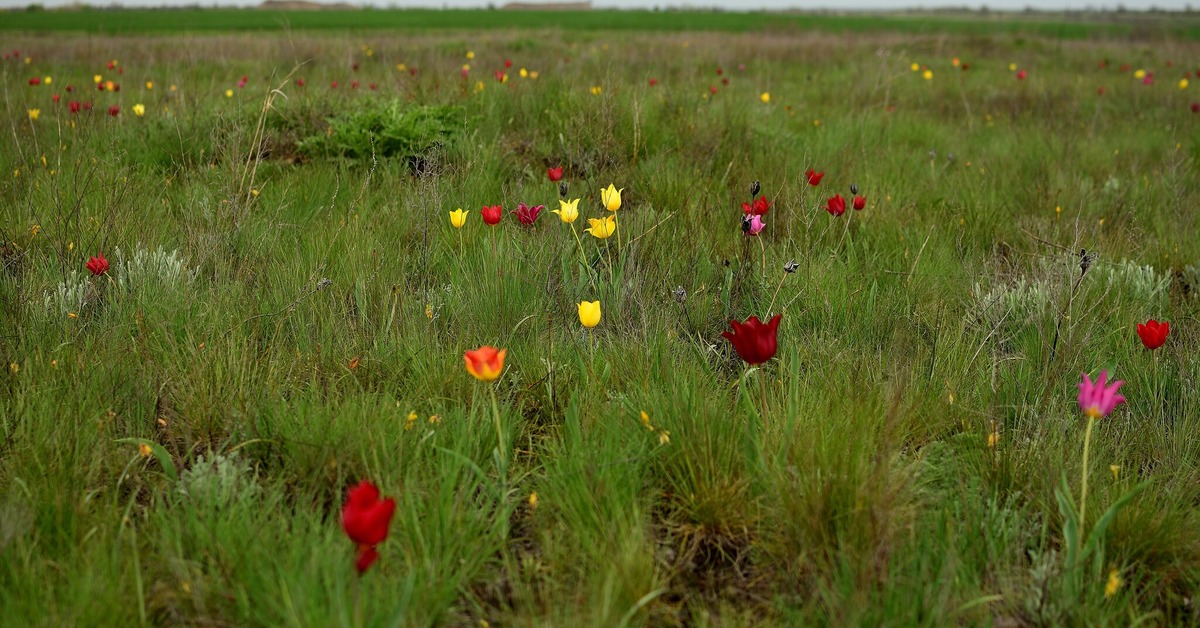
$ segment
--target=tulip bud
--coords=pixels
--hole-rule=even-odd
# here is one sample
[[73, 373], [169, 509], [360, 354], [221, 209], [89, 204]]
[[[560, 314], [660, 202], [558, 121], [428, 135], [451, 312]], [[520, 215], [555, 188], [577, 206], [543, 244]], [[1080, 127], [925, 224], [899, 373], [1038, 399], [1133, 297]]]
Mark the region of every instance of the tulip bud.
[[673, 296], [676, 301], [681, 304], [685, 302], [687, 297], [687, 292], [685, 288], [681, 285], [673, 290]]
[[565, 181], [560, 181], [559, 184], [558, 189], [561, 197], [565, 198], [567, 196], [569, 189], [568, 183]]
[[859, 190], [857, 184], [852, 183], [850, 186], [850, 191], [851, 195], [857, 195]]
[[743, 233], [747, 233], [751, 230], [752, 226], [752, 219], [750, 215], [747, 215], [743, 217], [741, 226]]
[[757, 196], [761, 189], [760, 183], [757, 179], [750, 185], [750, 191], [752, 198]]
[[321, 278], [318, 282], [316, 288], [318, 290], [322, 290], [328, 287], [333, 284], [333, 280], [326, 278]]
[[1081, 249], [1080, 254], [1080, 262], [1081, 276], [1087, 272], [1098, 256], [1098, 253], [1093, 252], [1089, 253], [1086, 249]]
[[785, 272], [790, 274], [795, 272], [798, 268], [798, 264], [794, 260], [790, 260], [784, 264], [784, 268]]

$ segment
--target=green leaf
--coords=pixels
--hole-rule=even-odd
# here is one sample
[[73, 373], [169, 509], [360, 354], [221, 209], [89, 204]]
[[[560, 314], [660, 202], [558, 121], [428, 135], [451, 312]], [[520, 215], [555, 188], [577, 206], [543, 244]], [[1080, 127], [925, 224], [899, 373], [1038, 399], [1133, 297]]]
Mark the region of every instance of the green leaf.
[[161, 445], [152, 441], [141, 438], [127, 438], [123, 439], [118, 439], [114, 442], [125, 444], [131, 444], [140, 446], [144, 444], [149, 446], [164, 472], [172, 482], [178, 481], [178, 473], [172, 457]]

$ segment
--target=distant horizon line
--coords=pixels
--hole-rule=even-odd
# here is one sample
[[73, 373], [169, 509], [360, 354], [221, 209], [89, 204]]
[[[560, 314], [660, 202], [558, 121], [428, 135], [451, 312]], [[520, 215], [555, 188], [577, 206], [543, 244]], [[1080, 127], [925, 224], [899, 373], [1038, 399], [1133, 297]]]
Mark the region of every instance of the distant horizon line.
[[[190, 0], [173, 3], [151, 4], [126, 3], [114, 1], [104, 4], [74, 0], [14, 3], [7, 6], [0, 4], [0, 12], [39, 10], [86, 9], [110, 11], [119, 10], [175, 10], [260, 9], [264, 4], [285, 3], [326, 5], [335, 10], [357, 9], [403, 11], [409, 10], [430, 11], [488, 11], [495, 10], [565, 12], [591, 11], [650, 12], [667, 11], [690, 12], [761, 13], [787, 12], [792, 13], [948, 13], [953, 12], [1035, 14], [1078, 13], [1194, 13], [1198, 10], [1190, 5], [1167, 7], [1153, 5], [1131, 8], [1122, 3], [1086, 5], [1082, 7], [1043, 8], [1031, 5], [1019, 8], [1010, 6], [991, 7], [986, 3], [941, 4], [932, 6], [916, 3], [912, 5], [886, 7], [868, 6], [832, 8], [825, 6], [816, 7], [788, 6], [728, 7], [720, 4], [662, 3], [642, 7], [609, 6], [589, 7], [585, 9], [563, 9], [560, 3], [547, 3], [545, 10], [531, 5], [536, 3], [520, 2], [512, 3], [525, 5], [518, 8], [506, 8], [505, 4], [488, 3], [484, 6], [398, 6], [393, 0], [389, 3], [339, 0], [235, 0], [203, 2]], [[277, 11], [307, 11], [301, 8], [278, 8]]]

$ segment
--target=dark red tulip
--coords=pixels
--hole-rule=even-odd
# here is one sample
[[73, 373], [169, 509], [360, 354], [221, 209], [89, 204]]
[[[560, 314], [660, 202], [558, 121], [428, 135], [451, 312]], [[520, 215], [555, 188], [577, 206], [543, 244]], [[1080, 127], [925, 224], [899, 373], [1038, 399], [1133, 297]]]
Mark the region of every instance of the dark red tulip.
[[409, 72], [410, 76], [414, 77], [416, 76], [418, 72], [417, 68], [414, 67], [409, 69]]
[[1195, 113], [1200, 113], [1200, 102], [1193, 102], [1190, 107], [1192, 112]]
[[60, 95], [58, 94], [53, 94], [52, 97], [52, 102], [56, 104], [59, 103], [60, 99]]
[[716, 95], [718, 92], [718, 88], [715, 86], [710, 86], [709, 90], [712, 95]]
[[74, 88], [73, 87], [72, 85], [68, 85], [65, 87], [65, 91], [69, 93], [72, 93]]
[[826, 209], [830, 214], [836, 217], [843, 215], [845, 213], [846, 207], [845, 199], [839, 194], [827, 199]]
[[767, 214], [772, 204], [771, 202], [764, 197], [758, 197], [754, 200], [753, 204], [744, 202], [742, 204], [742, 211], [747, 215], [755, 215], [762, 216]]
[[69, 112], [73, 114], [77, 114], [81, 108], [81, 103], [78, 101], [69, 101], [68, 106]]
[[723, 70], [721, 67], [717, 67], [719, 68], [716, 68], [716, 74], [719, 76], [723, 74]]
[[359, 81], [357, 80], [353, 80], [351, 84], [351, 89], [358, 89], [359, 85]]
[[498, 205], [494, 206], [484, 206], [481, 210], [481, 216], [486, 224], [493, 226], [497, 224], [501, 221], [503, 214], [502, 206]]
[[540, 212], [544, 209], [544, 205], [538, 205], [531, 208], [524, 203], [519, 203], [517, 209], [512, 212], [516, 215], [520, 223], [525, 226], [534, 226]]
[[506, 76], [505, 72], [501, 71], [502, 70], [498, 70], [494, 72], [495, 81], [499, 82], [503, 82]]
[[782, 314], [777, 314], [765, 325], [755, 316], [750, 316], [744, 324], [731, 320], [729, 324], [733, 331], [722, 332], [723, 336], [731, 342], [740, 358], [749, 364], [754, 365], [763, 363], [774, 357], [777, 349], [777, 330]]
[[512, 67], [513, 63], [511, 60], [507, 59], [504, 62], [504, 66], [507, 70], [508, 69]]
[[93, 108], [93, 104], [91, 101], [87, 101], [82, 104], [83, 110], [88, 111], [89, 111]]
[[98, 276], [106, 273], [109, 268], [109, 264], [101, 252], [97, 256], [90, 257], [85, 267], [95, 276]]
[[41, 84], [42, 80], [40, 77], [31, 77], [28, 81], [29, 86], [36, 86]]
[[1145, 347], [1150, 350], [1155, 350], [1164, 344], [1170, 329], [1170, 324], [1166, 321], [1160, 322], [1152, 319], [1144, 323], [1137, 324], [1137, 333]]
[[866, 198], [860, 195], [856, 195], [853, 199], [852, 206], [854, 210], [861, 210], [865, 208], [866, 202]]
[[104, 91], [105, 89], [105, 84], [102, 82], [96, 84], [97, 86], [97, 90], [100, 91]]
[[649, 86], [654, 87], [658, 85], [658, 81], [656, 78], [653, 78], [649, 79]]
[[1123, 64], [1119, 67], [1119, 71], [1123, 73], [1125, 72], [1129, 72], [1131, 69], [1131, 65], [1127, 63]]
[[120, 107], [117, 105], [113, 105], [108, 108], [108, 114], [113, 117], [119, 116], [120, 112]]
[[811, 168], [806, 171], [807, 180], [810, 186], [818, 186], [825, 173], [823, 172], [818, 172]]
[[725, 85], [729, 85], [729, 79], [728, 77], [724, 77], [723, 79], [722, 77], [722, 84]]
[[1100, 86], [1097, 91], [1097, 94], [1102, 96], [1105, 94], [1106, 90], [1104, 86]]
[[357, 63], [352, 63], [352, 71], [357, 72], [359, 68], [359, 64]]
[[115, 92], [119, 92], [121, 88], [119, 83], [113, 83], [112, 87], [112, 91]]
[[304, 87], [305, 85], [305, 79], [302, 77], [296, 79], [295, 83], [297, 87]]
[[563, 167], [560, 166], [556, 168], [548, 168], [547, 173], [548, 177], [551, 182], [557, 182], [562, 179], [563, 173]]
[[339, 85], [338, 81], [332, 81], [330, 85], [331, 89], [336, 89], [340, 86]]
[[1019, 80], [1024, 80], [1027, 76], [1027, 71], [1022, 69], [1023, 70], [1019, 70], [1016, 74], [1016, 78]]
[[373, 91], [377, 90], [377, 85], [375, 82], [371, 82], [370, 84], [369, 82], [369, 89]]
[[387, 538], [390, 523], [395, 511], [395, 500], [390, 498], [381, 500], [378, 488], [368, 481], [363, 481], [350, 490], [347, 501], [343, 507], [341, 519], [343, 529], [347, 535], [357, 546], [356, 570], [362, 575], [378, 557], [376, 546]]
[[968, 63], [962, 63], [960, 67], [962, 72], [963, 71], [967, 71], [970, 67]]
[[107, 65], [107, 69], [111, 70], [115, 68], [116, 66], [116, 62], [114, 61], [110, 61]]

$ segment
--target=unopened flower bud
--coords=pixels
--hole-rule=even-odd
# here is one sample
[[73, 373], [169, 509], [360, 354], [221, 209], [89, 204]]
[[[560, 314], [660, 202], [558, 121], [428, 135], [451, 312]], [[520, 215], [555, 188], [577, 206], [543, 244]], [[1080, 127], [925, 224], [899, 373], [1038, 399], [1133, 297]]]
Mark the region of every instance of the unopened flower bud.
[[673, 294], [674, 299], [679, 303], [685, 303], [687, 296], [687, 292], [685, 288], [681, 285], [674, 289]]
[[789, 273], [793, 273], [798, 269], [798, 265], [794, 260], [790, 260], [784, 264], [784, 268], [785, 272]]
[[759, 180], [755, 180], [750, 187], [750, 191], [752, 198], [757, 196], [760, 192], [761, 188]]
[[857, 184], [853, 183], [852, 183], [849, 188], [852, 195], [857, 195], [859, 191]]
[[567, 196], [569, 189], [568, 183], [565, 181], [560, 181], [558, 188], [560, 196], [564, 198]]

